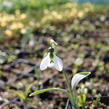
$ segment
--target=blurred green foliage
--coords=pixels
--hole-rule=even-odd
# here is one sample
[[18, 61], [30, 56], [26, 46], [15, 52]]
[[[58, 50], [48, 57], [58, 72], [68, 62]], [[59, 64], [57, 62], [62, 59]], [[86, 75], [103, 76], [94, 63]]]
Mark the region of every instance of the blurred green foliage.
[[11, 12], [11, 13], [15, 11], [17, 9], [21, 9], [19, 10], [26, 11], [31, 9], [44, 8], [45, 8], [49, 6], [54, 5], [65, 3], [71, 0], [0, 0], [0, 12], [4, 11]]

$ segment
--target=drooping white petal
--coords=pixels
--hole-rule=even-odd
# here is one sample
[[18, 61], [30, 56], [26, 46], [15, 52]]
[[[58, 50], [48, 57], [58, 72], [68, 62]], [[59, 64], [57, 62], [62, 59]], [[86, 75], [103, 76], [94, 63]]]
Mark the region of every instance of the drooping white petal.
[[61, 59], [55, 55], [54, 56], [54, 60], [53, 58], [54, 63], [54, 67], [59, 71], [62, 71], [63, 67], [63, 64]]
[[80, 81], [86, 77], [91, 73], [89, 72], [81, 72], [79, 73], [74, 75], [74, 77], [72, 79], [71, 83], [72, 89], [76, 88], [76, 87]]
[[46, 54], [48, 55], [44, 57], [41, 62], [40, 66], [40, 70], [45, 70], [48, 66], [50, 62], [49, 54]]

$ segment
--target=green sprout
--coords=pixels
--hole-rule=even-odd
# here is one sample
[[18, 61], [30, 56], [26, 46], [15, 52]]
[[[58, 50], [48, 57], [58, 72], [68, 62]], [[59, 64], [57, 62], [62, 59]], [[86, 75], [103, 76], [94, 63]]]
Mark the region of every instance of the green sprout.
[[85, 107], [86, 106], [87, 106], [86, 102], [87, 94], [87, 90], [88, 92], [87, 88], [85, 88], [83, 84], [82, 84], [80, 88], [81, 88], [80, 91], [80, 93], [78, 97], [79, 106]]
[[32, 84], [28, 85], [25, 89], [24, 92], [17, 91], [13, 90], [9, 90], [12, 92], [17, 95], [20, 99], [20, 100], [25, 101], [27, 101], [28, 96], [33, 85], [34, 84]]

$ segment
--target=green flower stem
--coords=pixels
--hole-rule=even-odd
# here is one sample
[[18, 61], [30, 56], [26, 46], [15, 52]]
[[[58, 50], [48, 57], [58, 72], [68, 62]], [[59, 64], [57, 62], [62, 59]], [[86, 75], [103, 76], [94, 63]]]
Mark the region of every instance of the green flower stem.
[[68, 90], [67, 94], [72, 105], [72, 108], [75, 109], [79, 109], [78, 106], [77, 98], [76, 89], [73, 90], [71, 86], [71, 83], [65, 71], [63, 69], [63, 73], [66, 80], [66, 84], [68, 88]]

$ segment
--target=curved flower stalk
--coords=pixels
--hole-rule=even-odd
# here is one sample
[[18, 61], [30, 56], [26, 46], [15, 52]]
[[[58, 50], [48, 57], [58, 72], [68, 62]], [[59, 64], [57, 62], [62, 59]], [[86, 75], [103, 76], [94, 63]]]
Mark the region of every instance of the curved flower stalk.
[[63, 64], [61, 59], [57, 56], [56, 57], [55, 51], [55, 47], [57, 44], [54, 40], [50, 40], [50, 47], [48, 53], [42, 60], [40, 66], [40, 70], [44, 70], [48, 68], [49, 66], [49, 68], [53, 67], [57, 69], [58, 71], [62, 71], [63, 67]]

